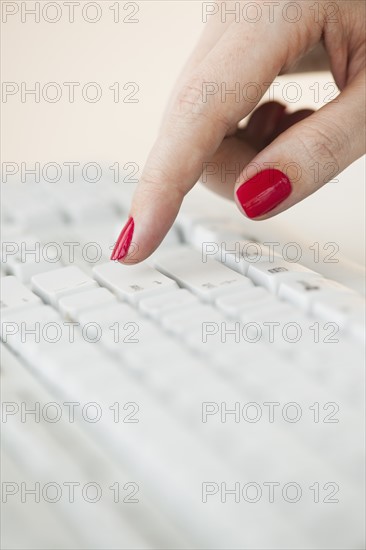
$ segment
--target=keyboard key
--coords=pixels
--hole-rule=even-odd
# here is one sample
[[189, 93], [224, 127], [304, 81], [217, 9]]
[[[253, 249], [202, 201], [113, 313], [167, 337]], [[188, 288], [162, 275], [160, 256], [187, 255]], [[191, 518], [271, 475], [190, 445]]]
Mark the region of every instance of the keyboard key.
[[193, 228], [190, 237], [190, 242], [198, 248], [201, 248], [202, 243], [214, 243], [219, 245], [226, 242], [229, 238], [232, 241], [236, 240], [237, 241], [248, 238], [248, 232], [245, 232], [243, 225], [235, 221], [232, 221], [230, 217], [226, 219], [208, 220], [204, 222], [197, 223]]
[[[75, 382], [79, 382], [79, 397], [87, 397], [88, 393], [92, 388], [95, 397], [108, 396], [108, 391], [111, 392], [113, 384], [112, 374], [109, 370], [109, 357], [100, 345], [109, 334], [113, 340], [113, 331], [106, 325], [101, 322], [101, 317], [91, 314], [87, 320], [99, 324], [99, 333], [102, 339], [95, 338], [92, 327], [87, 330], [80, 331], [76, 325], [72, 331], [58, 313], [50, 306], [42, 305], [22, 311], [13, 312], [2, 324], [2, 338], [7, 345], [33, 367], [40, 376], [44, 376], [59, 390], [75, 391]], [[99, 380], [103, 380], [103, 384], [99, 389], [95, 383], [96, 375]], [[18, 330], [9, 331], [9, 323], [14, 323]], [[124, 304], [117, 304], [123, 309], [130, 307]], [[85, 322], [80, 321], [80, 326], [85, 329]], [[82, 315], [89, 314], [89, 310]]]
[[149, 321], [145, 319], [133, 308], [129, 304], [117, 302], [116, 303], [106, 304], [104, 307], [87, 309], [79, 313], [78, 320], [82, 327], [88, 326], [88, 337], [92, 339], [98, 339], [102, 345], [117, 355], [123, 354], [123, 348], [127, 344], [131, 346], [139, 345], [139, 339], [144, 328]]
[[[19, 183], [15, 184], [11, 183], [6, 185], [6, 193], [2, 193], [2, 197], [4, 201], [4, 211], [8, 219], [12, 222], [32, 231], [36, 228], [44, 228], [63, 222], [61, 213], [58, 209], [54, 208], [55, 205], [53, 199], [41, 192], [39, 184], [23, 184]], [[26, 188], [31, 190], [26, 191]]]
[[153, 370], [161, 368], [162, 364], [172, 367], [176, 360], [185, 350], [180, 343], [170, 335], [163, 332], [160, 327], [148, 320], [144, 320], [137, 323], [134, 331], [129, 330], [129, 334], [119, 347], [118, 354], [122, 357], [130, 371], [135, 375], [148, 378]]
[[256, 265], [262, 262], [272, 262], [275, 260], [281, 259], [279, 255], [271, 251], [268, 247], [256, 242], [250, 241], [229, 241], [222, 243], [219, 254], [217, 258], [230, 268], [244, 275], [248, 274], [249, 267], [252, 265]]
[[250, 307], [273, 302], [274, 298], [266, 289], [259, 287], [254, 287], [244, 289], [239, 292], [232, 293], [218, 297], [215, 302], [215, 304], [222, 312], [231, 317], [239, 317], [241, 312], [249, 306]]
[[279, 297], [306, 311], [310, 311], [313, 302], [321, 300], [322, 296], [337, 295], [345, 293], [348, 294], [353, 292], [346, 287], [334, 281], [328, 279], [315, 277], [310, 280], [306, 278], [302, 279], [301, 276], [294, 280], [285, 281], [280, 284], [278, 293]]
[[219, 324], [225, 321], [225, 317], [216, 309], [209, 305], [201, 305], [189, 307], [170, 312], [162, 316], [162, 325], [166, 330], [182, 337], [186, 337], [190, 331], [196, 331], [202, 334], [202, 323], [214, 323]]
[[250, 265], [248, 269], [248, 277], [256, 284], [265, 287], [271, 292], [276, 293], [281, 283], [287, 281], [296, 280], [300, 277], [303, 279], [310, 280], [315, 277], [319, 278], [319, 274], [306, 268], [300, 264], [287, 262], [276, 258], [271, 262], [260, 262]]
[[62, 331], [62, 320], [58, 313], [51, 307], [41, 304], [31, 308], [16, 309], [9, 311], [2, 321], [1, 326], [1, 338], [7, 345], [27, 361], [32, 357], [36, 357], [39, 353], [41, 345], [46, 344], [50, 346], [55, 346]]
[[77, 319], [80, 313], [87, 309], [93, 309], [107, 305], [117, 301], [111, 292], [104, 288], [96, 288], [94, 289], [66, 296], [60, 299], [59, 304], [59, 308], [62, 314], [70, 319], [75, 320]]
[[0, 249], [0, 257], [1, 263], [6, 265], [13, 261], [16, 258], [21, 258], [28, 261], [32, 258], [41, 259], [41, 252], [39, 244], [39, 239], [34, 235], [29, 232], [25, 233], [24, 229], [16, 228], [13, 229], [6, 224], [4, 228], [2, 224], [2, 245]]
[[141, 311], [157, 320], [163, 315], [173, 310], [179, 309], [189, 305], [199, 304], [198, 298], [186, 289], [179, 289], [172, 292], [163, 293], [153, 297], [143, 299], [139, 303], [139, 307]]
[[83, 271], [77, 267], [73, 266], [69, 266], [57, 270], [44, 273], [33, 276], [31, 282], [32, 289], [46, 302], [56, 306], [60, 298], [68, 294], [89, 290], [98, 286], [95, 281], [83, 273]]
[[27, 261], [25, 262], [13, 262], [9, 264], [8, 269], [9, 273], [17, 277], [21, 282], [25, 283], [29, 283], [32, 277], [37, 274], [51, 271], [62, 268], [62, 263], [58, 262], [52, 263], [43, 261], [37, 262]]
[[288, 304], [279, 301], [275, 301], [268, 304], [262, 303], [242, 311], [240, 319], [244, 327], [245, 338], [250, 342], [261, 344], [261, 342], [268, 341], [272, 347], [289, 352], [294, 351], [294, 344], [296, 347], [297, 358], [304, 348], [311, 339], [312, 334], [309, 327], [314, 321], [307, 318], [301, 318], [297, 310]]
[[53, 199], [57, 202], [57, 206], [66, 216], [68, 221], [75, 223], [93, 222], [102, 220], [111, 219], [118, 214], [113, 205], [104, 200], [102, 188], [98, 183], [83, 182], [73, 183], [65, 182], [61, 185], [55, 185], [52, 194]]
[[268, 300], [267, 302], [253, 303], [249, 302], [247, 307], [242, 309], [240, 317], [243, 322], [247, 323], [268, 321], [269, 322], [277, 321], [278, 316], [282, 318], [287, 316], [288, 321], [292, 320], [291, 314], [292, 315], [296, 313], [296, 309], [278, 300]]
[[129, 304], [117, 302], [113, 303], [105, 304], [105, 306], [100, 308], [94, 308], [92, 307], [84, 310], [78, 314], [78, 320], [82, 326], [88, 323], [96, 323], [102, 327], [107, 327], [116, 323], [125, 323], [131, 321], [141, 321], [143, 318], [136, 309], [132, 308]]
[[117, 262], [110, 262], [97, 266], [92, 270], [95, 278], [101, 285], [106, 287], [118, 296], [120, 299], [135, 303], [144, 298], [160, 293], [176, 289], [178, 285], [171, 279], [165, 276], [146, 264], [142, 264], [125, 266]]
[[46, 234], [40, 231], [40, 237], [42, 246], [46, 246], [48, 242], [56, 242], [60, 250], [59, 255], [64, 265], [71, 265], [79, 268], [86, 274], [91, 276], [93, 267], [101, 263], [105, 263], [109, 258], [114, 241], [110, 236], [110, 232], [105, 226], [103, 231], [99, 222], [92, 225], [88, 223], [84, 223], [76, 227], [71, 224], [70, 225], [58, 226], [50, 228]]
[[275, 260], [281, 260], [281, 256], [263, 244], [253, 241], [239, 239], [232, 236], [223, 234], [217, 242], [213, 241], [203, 241], [197, 248], [206, 256], [213, 258], [221, 262], [231, 269], [246, 276], [250, 266], [262, 262], [272, 262]]
[[153, 260], [156, 267], [163, 273], [173, 278], [182, 286], [190, 290], [194, 293], [201, 299], [205, 301], [213, 301], [218, 295], [250, 287], [251, 285], [250, 281], [244, 277], [232, 271], [222, 264], [209, 258], [204, 262], [199, 252], [187, 246], [182, 246], [169, 250], [165, 250], [155, 256]]
[[[269, 223], [266, 221], [260, 224], [254, 224], [249, 220], [241, 216], [238, 212], [231, 209], [230, 202], [219, 201], [217, 205], [217, 210], [213, 215], [212, 208], [203, 216], [202, 213], [202, 205], [192, 202], [192, 207], [186, 212], [187, 222], [187, 226], [193, 210], [193, 224], [191, 223], [187, 236], [187, 241], [197, 247], [200, 247], [200, 243], [205, 241], [219, 243], [223, 242], [228, 245], [233, 242], [241, 242], [262, 243], [267, 241], [269, 233], [269, 226], [272, 230], [272, 242], [273, 237], [274, 219]], [[284, 231], [278, 231], [278, 227], [275, 228], [275, 241], [281, 241], [280, 235]], [[180, 222], [181, 210], [177, 218]], [[186, 202], [186, 198], [183, 204], [183, 210]]]
[[[215, 209], [212, 204], [208, 204], [204, 201], [196, 200], [198, 199], [189, 193], [184, 199], [175, 222], [183, 236], [185, 241], [191, 243], [194, 226], [203, 223], [230, 223], [232, 220], [232, 209], [229, 202], [224, 203], [220, 199], [216, 202], [219, 208]], [[217, 197], [212, 196], [214, 202]]]
[[1, 278], [1, 314], [4, 316], [11, 312], [27, 307], [41, 304], [40, 298], [32, 292], [13, 276], [6, 276]]
[[3, 266], [9, 274], [16, 276], [22, 283], [28, 283], [33, 275], [57, 269], [62, 267], [62, 263], [56, 257], [51, 255], [50, 251], [44, 251], [43, 247], [39, 239], [33, 235], [20, 233], [2, 241], [1, 254], [1, 261]]
[[344, 327], [353, 321], [360, 322], [364, 319], [365, 309], [365, 303], [362, 297], [356, 293], [351, 292], [347, 293], [335, 292], [320, 295], [313, 303], [312, 308], [312, 312], [324, 320], [336, 322], [339, 326]]

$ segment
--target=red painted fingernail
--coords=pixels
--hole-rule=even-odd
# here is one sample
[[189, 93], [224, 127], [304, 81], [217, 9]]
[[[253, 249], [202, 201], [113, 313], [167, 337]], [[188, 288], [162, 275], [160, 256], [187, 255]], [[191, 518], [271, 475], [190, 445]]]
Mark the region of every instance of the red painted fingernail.
[[244, 183], [239, 187], [236, 193], [239, 201], [248, 218], [255, 218], [263, 215], [271, 211], [290, 195], [292, 188], [289, 178], [281, 171], [274, 169], [266, 169]]
[[134, 230], [134, 221], [132, 217], [129, 217], [128, 221], [123, 228], [118, 238], [110, 259], [113, 260], [120, 260], [124, 258], [127, 254], [131, 243]]

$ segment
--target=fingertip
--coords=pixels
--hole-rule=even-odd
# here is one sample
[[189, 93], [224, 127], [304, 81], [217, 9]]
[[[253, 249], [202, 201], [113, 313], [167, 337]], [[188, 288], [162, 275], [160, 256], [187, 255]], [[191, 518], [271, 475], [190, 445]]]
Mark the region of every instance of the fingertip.
[[127, 255], [130, 248], [131, 243], [134, 231], [134, 219], [130, 216], [121, 231], [119, 235], [114, 248], [111, 255], [110, 259], [113, 261], [120, 261], [124, 259]]
[[115, 248], [112, 253], [111, 259], [119, 261], [122, 265], [134, 265], [148, 258], [158, 247], [163, 240], [170, 229], [177, 215], [183, 198], [172, 192], [160, 190], [156, 192], [151, 188], [145, 188], [135, 194], [131, 208], [131, 213], [117, 240]]

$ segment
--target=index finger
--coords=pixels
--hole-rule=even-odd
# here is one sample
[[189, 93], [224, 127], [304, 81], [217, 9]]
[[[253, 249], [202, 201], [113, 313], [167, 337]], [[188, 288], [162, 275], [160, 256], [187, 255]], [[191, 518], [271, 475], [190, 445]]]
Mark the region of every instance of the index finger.
[[[205, 57], [185, 82], [173, 103], [150, 154], [134, 197], [127, 226], [129, 230], [123, 229], [111, 258], [127, 263], [136, 263], [148, 257], [158, 246], [172, 225], [185, 195], [199, 179], [203, 162], [211, 157], [219, 147], [227, 132], [254, 108], [285, 63], [288, 52], [289, 33], [293, 29], [269, 29], [264, 23], [258, 27], [229, 26], [216, 45]], [[229, 92], [236, 89], [237, 83], [243, 86], [247, 83], [261, 83], [260, 92], [255, 100]], [[132, 239], [135, 245], [133, 254], [129, 255], [127, 250]], [[224, 87], [227, 91], [224, 102], [221, 94]]]

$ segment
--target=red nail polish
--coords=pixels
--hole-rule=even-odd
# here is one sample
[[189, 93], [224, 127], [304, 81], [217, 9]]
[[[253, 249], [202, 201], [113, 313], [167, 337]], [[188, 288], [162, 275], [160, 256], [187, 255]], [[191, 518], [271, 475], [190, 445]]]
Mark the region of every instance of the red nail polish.
[[271, 211], [290, 195], [292, 188], [289, 178], [281, 171], [274, 169], [266, 169], [244, 183], [239, 187], [236, 193], [239, 201], [246, 214], [250, 218], [255, 218], [263, 215]]
[[133, 234], [134, 228], [134, 221], [132, 217], [129, 217], [128, 221], [123, 228], [118, 238], [110, 259], [113, 260], [120, 260], [124, 258], [127, 254], [130, 246]]

